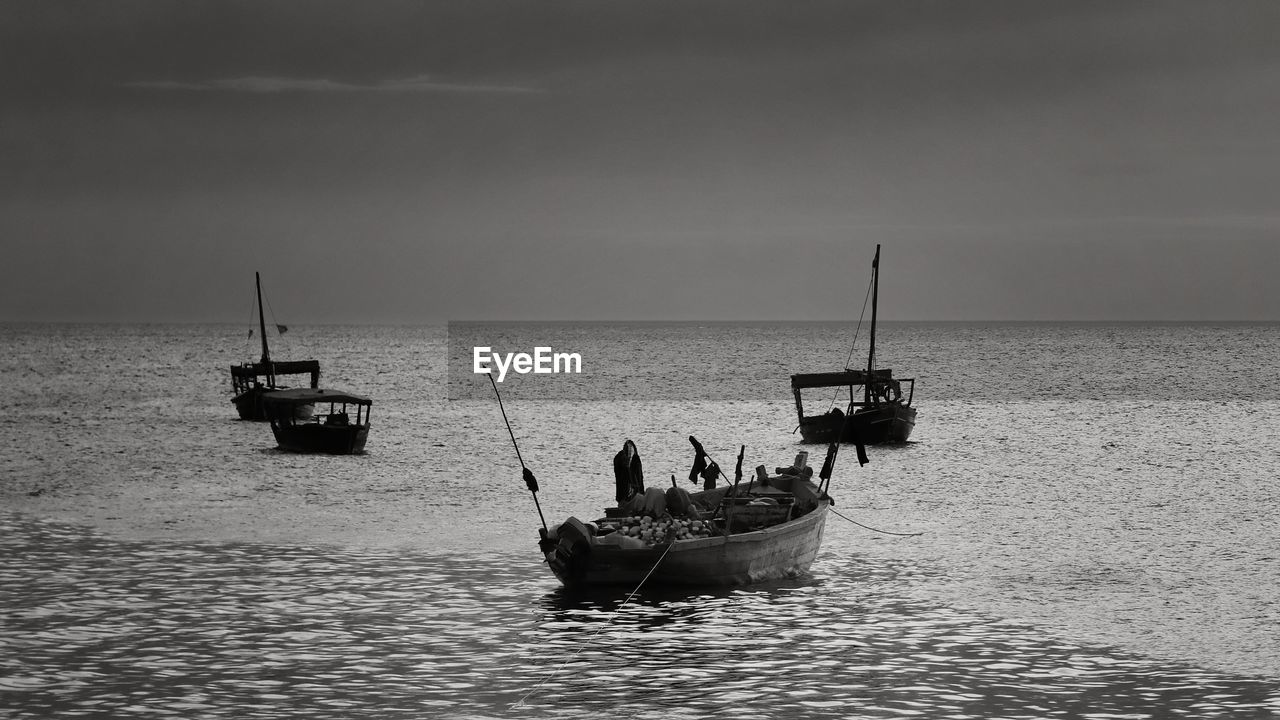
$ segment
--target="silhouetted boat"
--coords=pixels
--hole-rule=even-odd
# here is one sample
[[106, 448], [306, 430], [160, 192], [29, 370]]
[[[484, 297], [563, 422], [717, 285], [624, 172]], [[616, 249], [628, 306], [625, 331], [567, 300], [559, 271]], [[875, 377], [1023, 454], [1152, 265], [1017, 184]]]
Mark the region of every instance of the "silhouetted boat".
[[[296, 388], [265, 392], [262, 400], [278, 446], [284, 450], [307, 453], [344, 454], [363, 453], [370, 427], [369, 418], [372, 403], [369, 398], [339, 390], [313, 388]], [[303, 407], [308, 408], [308, 412], [298, 412]]]
[[[289, 387], [279, 382], [281, 376], [298, 375], [310, 375], [310, 388], [318, 388], [320, 373], [319, 361], [313, 360], [291, 361], [275, 361], [271, 359], [263, 309], [260, 276], [255, 271], [256, 296], [262, 352], [259, 362], [232, 365], [230, 369], [234, 396], [232, 400], [241, 420], [265, 420], [266, 416], [262, 401], [263, 393]], [[299, 407], [299, 411], [305, 414], [307, 409]]]
[[[880, 246], [877, 245], [873, 266], [870, 347], [866, 369], [846, 369], [838, 372], [799, 374], [790, 376], [802, 440], [809, 443], [858, 442], [865, 444], [902, 443], [907, 441], [914, 427], [917, 411], [911, 405], [914, 392], [914, 378], [894, 379], [890, 369], [877, 369], [875, 339], [877, 316]], [[821, 415], [805, 416], [801, 391], [807, 388], [848, 387], [849, 399], [845, 411], [837, 407]], [[903, 383], [908, 386], [904, 395]]]
[[[819, 551], [830, 501], [825, 488], [813, 483], [806, 452], [801, 452], [793, 465], [769, 475], [761, 465], [748, 485], [741, 485], [741, 454], [735, 484], [682, 495], [696, 511], [689, 515], [652, 507], [653, 487], [639, 501], [606, 510], [606, 517], [589, 523], [573, 517], [545, 532], [540, 545], [550, 569], [567, 588], [610, 586], [666, 585], [683, 586], [738, 585], [777, 580], [806, 573]], [[828, 465], [833, 464], [836, 447], [832, 445], [822, 474], [829, 480]], [[657, 496], [681, 497], [679, 489], [656, 490]]]

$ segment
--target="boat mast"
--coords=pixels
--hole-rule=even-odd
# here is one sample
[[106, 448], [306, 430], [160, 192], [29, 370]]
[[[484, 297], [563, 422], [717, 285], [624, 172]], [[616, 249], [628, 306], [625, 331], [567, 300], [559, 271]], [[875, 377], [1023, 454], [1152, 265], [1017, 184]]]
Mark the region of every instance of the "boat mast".
[[265, 321], [264, 316], [259, 272], [255, 272], [255, 278], [260, 329], [260, 334], [262, 346], [262, 354], [260, 362], [266, 364], [270, 362], [268, 343], [265, 327]]
[[877, 317], [878, 287], [878, 269], [880, 253], [880, 244], [877, 245], [873, 266], [872, 315], [870, 329], [869, 351], [867, 369], [867, 375], [865, 387], [866, 401], [870, 402], [872, 394], [872, 379], [875, 367], [875, 337]]

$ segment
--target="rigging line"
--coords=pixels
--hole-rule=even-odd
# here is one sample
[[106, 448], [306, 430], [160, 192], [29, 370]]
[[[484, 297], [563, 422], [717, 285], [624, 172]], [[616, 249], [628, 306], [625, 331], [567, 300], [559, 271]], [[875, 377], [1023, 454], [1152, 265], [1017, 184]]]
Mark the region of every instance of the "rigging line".
[[279, 332], [279, 324], [272, 307], [268, 299], [264, 300], [267, 309], [267, 313], [272, 317], [272, 325], [276, 330], [276, 343], [280, 345], [282, 350], [285, 350], [284, 356], [289, 357], [288, 343], [283, 334]]
[[245, 336], [244, 349], [247, 357], [253, 358], [253, 334], [256, 328], [256, 299], [251, 300], [249, 309], [251, 318], [248, 324], [250, 328], [250, 332]]
[[[847, 371], [851, 362], [862, 323], [865, 317], [867, 304], [870, 297], [874, 279], [868, 281], [867, 289], [864, 298], [864, 302], [855, 331], [853, 339], [844, 367]], [[829, 408], [834, 408], [836, 397], [841, 393], [838, 387], [834, 392]]]
[[510, 705], [509, 710], [519, 707], [541, 687], [554, 677], [586, 648], [603, 630], [612, 624], [617, 615], [640, 590], [660, 564], [676, 541], [671, 540], [657, 560], [634, 589], [624, 599], [610, 615], [606, 622], [597, 628], [595, 632], [558, 666], [550, 673], [545, 676], [519, 699]]
[[862, 528], [883, 534], [908, 537], [913, 536], [920, 536], [924, 534], [923, 532], [903, 533], [880, 530], [857, 522], [845, 516], [837, 511], [833, 508], [829, 508], [829, 511], [847, 521]]
[[867, 289], [864, 298], [864, 303], [859, 318], [858, 326], [855, 330], [854, 341], [851, 346], [845, 365], [847, 370], [852, 360], [853, 353], [856, 347], [856, 340], [860, 331], [861, 325], [866, 313], [866, 307], [870, 297], [874, 279], [868, 281]]

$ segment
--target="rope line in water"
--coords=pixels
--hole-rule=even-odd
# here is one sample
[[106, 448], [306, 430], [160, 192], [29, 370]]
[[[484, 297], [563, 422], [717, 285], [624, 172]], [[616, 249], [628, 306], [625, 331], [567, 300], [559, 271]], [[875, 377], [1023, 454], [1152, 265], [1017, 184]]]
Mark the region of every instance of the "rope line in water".
[[881, 530], [862, 524], [847, 517], [837, 511], [833, 508], [829, 508], [829, 511], [839, 517], [855, 525], [868, 530], [889, 535], [902, 536], [919, 536], [925, 534], [922, 532], [916, 532], [908, 533], [894, 532]]
[[560, 672], [565, 666], [579, 655], [595, 638], [598, 634], [611, 625], [617, 615], [627, 604], [641, 588], [660, 564], [673, 545], [674, 541], [669, 542], [661, 555], [635, 588], [626, 597], [623, 601], [610, 615], [607, 621], [602, 625], [584, 642], [558, 666], [530, 689], [518, 700], [510, 705], [508, 709], [515, 709], [519, 707], [540, 688]]

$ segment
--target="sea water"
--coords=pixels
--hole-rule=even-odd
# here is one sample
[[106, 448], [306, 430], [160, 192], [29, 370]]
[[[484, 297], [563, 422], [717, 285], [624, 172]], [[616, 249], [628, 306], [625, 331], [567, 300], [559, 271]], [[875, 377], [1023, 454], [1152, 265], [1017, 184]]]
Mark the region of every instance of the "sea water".
[[[679, 593], [659, 589], [578, 595], [562, 591], [535, 551], [540, 518], [596, 517], [613, 498], [611, 459], [627, 438], [638, 443], [649, 485], [686, 484], [694, 434], [728, 472], [743, 445], [747, 467], [786, 465], [803, 449], [818, 463], [825, 449], [799, 444], [788, 374], [862, 366], [850, 324], [659, 324], [472, 327], [293, 327], [273, 355], [321, 359], [325, 385], [366, 393], [376, 402], [367, 454], [360, 457], [298, 456], [276, 451], [265, 424], [234, 421], [226, 365], [254, 357], [253, 339], [233, 326], [5, 325], [0, 373], [8, 394], [0, 472], [7, 507], [0, 511], [0, 713], [8, 717], [585, 717], [589, 716], [818, 718], [1273, 717], [1280, 713], [1280, 544], [1274, 521], [1280, 405], [1272, 376], [1280, 326], [1232, 324], [887, 324], [878, 329], [878, 365], [914, 379], [918, 426], [906, 446], [871, 448], [868, 466], [841, 452], [831, 490], [837, 503], [811, 574], [779, 584]], [[584, 356], [580, 376], [508, 378], [501, 390], [522, 457], [541, 482], [534, 504], [487, 378], [469, 377], [456, 358], [485, 335], [508, 352], [544, 343]], [[814, 397], [805, 406], [814, 413], [840, 398]]]

